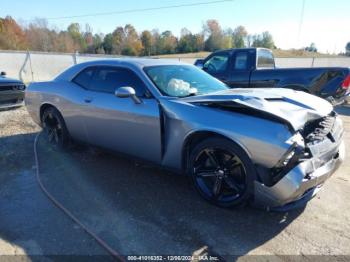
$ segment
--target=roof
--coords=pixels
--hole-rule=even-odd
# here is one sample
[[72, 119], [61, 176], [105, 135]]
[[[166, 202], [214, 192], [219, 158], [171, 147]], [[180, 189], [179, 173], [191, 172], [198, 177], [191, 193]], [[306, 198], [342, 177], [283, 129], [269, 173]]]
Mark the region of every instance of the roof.
[[56, 79], [64, 79], [66, 80], [71, 79], [78, 73], [82, 70], [87, 67], [94, 66], [121, 66], [134, 69], [142, 70], [143, 67], [147, 66], [170, 65], [189, 65], [191, 64], [181, 62], [177, 60], [173, 59], [166, 59], [144, 58], [112, 58], [114, 59], [93, 60], [86, 62], [79, 63], [69, 68], [55, 78]]
[[101, 64], [124, 64], [135, 65], [143, 67], [144, 66], [168, 65], [172, 65], [185, 64], [175, 59], [168, 59], [148, 58], [133, 58], [130, 57], [126, 58], [118, 58], [98, 60], [94, 60], [86, 62], [80, 63], [80, 65], [84, 65], [84, 66], [88, 65]]
[[244, 51], [259, 50], [264, 49], [262, 50], [267, 50], [271, 51], [270, 49], [261, 47], [248, 47], [246, 48], [232, 48], [228, 49], [218, 50], [214, 52], [213, 53], [225, 51], [225, 52], [238, 51]]

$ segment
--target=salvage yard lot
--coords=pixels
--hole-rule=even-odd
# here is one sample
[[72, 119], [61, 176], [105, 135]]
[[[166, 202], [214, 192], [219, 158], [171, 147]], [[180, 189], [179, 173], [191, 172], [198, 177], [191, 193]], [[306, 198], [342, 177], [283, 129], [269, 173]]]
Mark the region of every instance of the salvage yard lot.
[[[250, 254], [263, 255], [350, 255], [350, 172], [349, 156], [337, 172], [325, 185], [323, 189], [303, 210], [296, 210], [284, 213], [271, 213], [249, 207], [233, 210], [218, 208], [203, 201], [193, 190], [186, 177], [178, 176], [162, 170], [107, 153], [82, 146], [75, 146], [69, 151], [61, 153], [51, 150], [41, 138], [38, 149], [43, 181], [48, 190], [83, 222], [121, 254], [132, 255], [188, 255], [206, 245], [211, 253], [223, 256], [232, 255], [238, 256]], [[0, 255], [22, 254], [31, 257], [37, 255], [90, 255], [107, 254], [83, 231], [47, 200], [40, 190], [35, 179], [35, 171], [33, 151], [34, 138], [40, 130], [31, 120], [24, 107], [14, 110], [0, 111]], [[350, 147], [350, 107], [344, 106], [337, 109], [345, 124], [345, 136], [346, 148]]]

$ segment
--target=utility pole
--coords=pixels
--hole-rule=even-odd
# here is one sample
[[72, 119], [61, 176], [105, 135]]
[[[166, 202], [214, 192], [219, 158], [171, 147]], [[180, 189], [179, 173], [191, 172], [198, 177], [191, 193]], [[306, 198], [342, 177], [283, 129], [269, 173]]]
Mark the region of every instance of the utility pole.
[[297, 45], [300, 46], [302, 27], [304, 20], [304, 16], [305, 6], [306, 0], [301, 0], [302, 2], [301, 14], [300, 16], [299, 25], [297, 39]]

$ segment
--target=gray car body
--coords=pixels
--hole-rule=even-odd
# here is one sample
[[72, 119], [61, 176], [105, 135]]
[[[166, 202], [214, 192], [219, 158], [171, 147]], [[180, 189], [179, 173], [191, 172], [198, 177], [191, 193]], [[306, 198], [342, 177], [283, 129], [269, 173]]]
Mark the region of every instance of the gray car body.
[[[177, 98], [162, 95], [144, 71], [144, 67], [151, 66], [184, 64], [169, 60], [147, 59], [116, 59], [83, 63], [73, 66], [49, 82], [32, 83], [26, 90], [26, 104], [28, 111], [36, 123], [41, 124], [42, 109], [49, 105], [54, 106], [62, 114], [69, 132], [73, 138], [90, 144], [106, 148], [150, 161], [167, 168], [175, 169], [183, 172], [186, 166], [186, 149], [193, 139], [200, 139], [213, 135], [219, 135], [235, 142], [246, 152], [254, 164], [269, 169], [274, 167], [295, 141], [304, 146], [297, 133], [307, 122], [324, 117], [331, 113], [333, 108], [328, 102], [315, 96], [298, 91], [282, 89], [231, 89], [206, 95]], [[143, 81], [151, 94], [151, 98], [142, 98], [142, 103], [136, 104], [131, 98], [118, 98], [113, 94], [90, 91], [82, 88], [71, 81], [81, 70], [92, 66], [113, 66], [131, 69]], [[259, 202], [266, 206], [280, 206], [302, 197], [303, 180], [308, 168], [299, 166], [298, 174], [289, 174], [272, 188], [256, 182], [256, 194], [262, 194]], [[251, 114], [241, 113], [234, 110], [225, 110], [207, 105], [220, 103], [231, 104], [239, 108], [248, 108], [257, 113]], [[343, 130], [341, 122], [337, 117], [337, 141], [331, 144], [329, 150], [342, 151], [341, 145]], [[343, 154], [327, 169], [327, 178], [342, 162]]]

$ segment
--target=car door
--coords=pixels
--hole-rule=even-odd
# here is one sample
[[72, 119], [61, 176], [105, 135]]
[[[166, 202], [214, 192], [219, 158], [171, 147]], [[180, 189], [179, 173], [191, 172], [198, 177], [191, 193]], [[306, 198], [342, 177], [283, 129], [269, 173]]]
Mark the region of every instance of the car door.
[[250, 57], [251, 57], [248, 52], [249, 51], [238, 51], [232, 56], [232, 60], [229, 66], [229, 73], [230, 71], [228, 78], [226, 82], [230, 87], [235, 88], [242, 88], [249, 87], [250, 78], [251, 70], [251, 64]]
[[218, 52], [213, 54], [207, 58], [204, 62], [203, 66], [203, 70], [205, 71], [216, 78], [224, 82], [228, 81], [228, 69], [230, 53], [225, 51], [226, 52]]
[[[161, 147], [160, 126], [158, 102], [154, 97], [146, 97], [147, 89], [144, 83], [132, 70], [120, 67], [104, 66], [97, 66], [87, 89], [84, 99], [85, 107], [83, 111], [84, 124], [87, 131], [89, 143], [99, 146], [138, 157], [155, 162], [160, 162], [161, 154]], [[115, 90], [120, 87], [125, 87], [126, 85], [135, 89], [136, 95], [142, 99], [142, 103], [138, 104], [134, 102], [131, 98], [119, 98], [115, 96]]]

